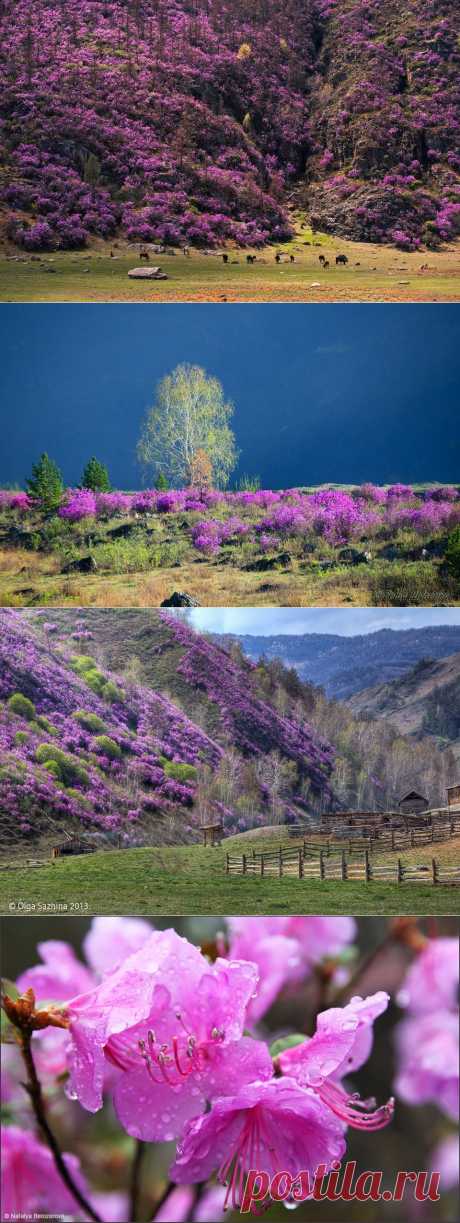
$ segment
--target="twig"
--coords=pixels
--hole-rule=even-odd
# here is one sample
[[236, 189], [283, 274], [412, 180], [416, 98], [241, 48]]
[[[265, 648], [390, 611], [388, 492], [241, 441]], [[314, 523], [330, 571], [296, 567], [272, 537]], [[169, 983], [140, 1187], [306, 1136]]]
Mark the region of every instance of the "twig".
[[40, 1082], [38, 1078], [33, 1058], [31, 1044], [31, 1032], [22, 1031], [20, 1035], [19, 1044], [27, 1073], [27, 1091], [30, 1098], [37, 1123], [52, 1154], [58, 1172], [72, 1195], [87, 1215], [96, 1223], [101, 1223], [100, 1217], [88, 1202], [78, 1187], [74, 1182], [65, 1162], [57, 1141], [47, 1121], [44, 1101]]
[[140, 1181], [143, 1158], [145, 1151], [145, 1142], [139, 1139], [136, 1142], [135, 1150], [131, 1168], [130, 1187], [130, 1218], [134, 1221], [139, 1219], [139, 1213], [138, 1213], [140, 1194]]

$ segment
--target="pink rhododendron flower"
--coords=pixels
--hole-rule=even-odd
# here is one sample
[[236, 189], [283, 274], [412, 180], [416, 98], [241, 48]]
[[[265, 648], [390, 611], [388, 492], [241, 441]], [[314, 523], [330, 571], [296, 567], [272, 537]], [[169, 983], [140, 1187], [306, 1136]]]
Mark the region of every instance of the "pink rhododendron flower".
[[293, 1079], [279, 1078], [266, 1082], [254, 1082], [241, 1088], [232, 1096], [216, 1100], [207, 1114], [191, 1121], [187, 1127], [183, 1139], [178, 1145], [176, 1158], [171, 1169], [171, 1178], [179, 1183], [201, 1182], [217, 1171], [218, 1179], [228, 1185], [226, 1200], [233, 1208], [239, 1208], [245, 1176], [252, 1167], [272, 1175], [279, 1170], [287, 1171], [294, 1177], [301, 1171], [308, 1171], [312, 1177], [321, 1163], [328, 1171], [335, 1160], [340, 1160], [345, 1151], [344, 1126], [314, 1093], [301, 1089]]
[[417, 956], [409, 968], [402, 987], [397, 996], [398, 1004], [418, 1014], [445, 1008], [450, 1009], [456, 1006], [459, 981], [459, 944], [456, 938], [443, 937], [429, 940], [424, 948]]
[[208, 1223], [219, 1223], [225, 1217], [225, 1189], [220, 1186], [212, 1186], [204, 1191], [195, 1203], [196, 1191], [189, 1185], [177, 1185], [170, 1193], [154, 1216], [153, 1223]]
[[433, 1102], [449, 1117], [456, 1120], [459, 1114], [459, 1028], [458, 1015], [453, 1012], [438, 1010], [409, 1018], [397, 1026], [396, 1040], [399, 1062], [399, 1069], [395, 1082], [395, 1091], [406, 1103], [414, 1105]]
[[396, 1029], [396, 1040], [399, 1066], [394, 1089], [408, 1104], [420, 1104], [431, 1101], [450, 1117], [456, 1120], [459, 1112], [459, 1019], [457, 1001], [459, 974], [458, 939], [445, 937], [430, 940], [409, 968], [397, 999], [400, 1005], [407, 1008], [408, 1016]]
[[300, 980], [307, 975], [313, 965], [325, 957], [337, 955], [354, 937], [357, 928], [352, 917], [297, 916], [289, 917], [265, 916], [228, 916], [227, 921], [230, 931], [230, 958], [245, 958], [256, 963], [259, 971], [259, 982], [255, 998], [251, 1000], [249, 1011], [250, 1018], [255, 1022], [266, 1012], [283, 986], [288, 983]]
[[[34, 1219], [38, 1216], [61, 1215], [72, 1218], [80, 1217], [81, 1209], [56, 1170], [51, 1152], [31, 1133], [19, 1127], [5, 1125], [1, 1130], [2, 1218]], [[74, 1155], [65, 1154], [64, 1159], [75, 1184], [87, 1197], [87, 1188], [80, 1170], [79, 1161]]]
[[152, 924], [139, 918], [135, 918], [116, 916], [100, 916], [93, 918], [90, 929], [83, 941], [83, 947], [87, 961], [100, 977], [118, 967], [122, 960], [143, 946], [152, 933]]
[[440, 1140], [432, 1151], [430, 1161], [430, 1171], [440, 1172], [440, 1192], [447, 1192], [458, 1184], [460, 1173], [460, 1155], [458, 1134], [452, 1134]]
[[340, 1082], [342, 1077], [363, 1065], [371, 1051], [373, 1036], [372, 1026], [375, 1019], [386, 1010], [389, 999], [388, 993], [381, 991], [365, 999], [356, 996], [344, 1007], [335, 1007], [318, 1014], [316, 1032], [312, 1038], [279, 1054], [277, 1064], [283, 1073], [291, 1077], [303, 1088], [313, 1090], [335, 1114], [352, 1127], [370, 1130], [382, 1128], [391, 1120], [393, 1109], [392, 1099], [380, 1108], [375, 1107], [373, 1101], [363, 1101], [355, 1094], [347, 1093]]
[[66, 1001], [79, 993], [91, 988], [94, 983], [94, 975], [77, 958], [71, 946], [63, 941], [50, 940], [38, 944], [38, 950], [44, 963], [26, 970], [17, 980], [17, 987], [22, 994], [29, 988], [33, 989], [37, 1002], [52, 1001]]
[[107, 1067], [117, 1069], [113, 1101], [120, 1122], [131, 1135], [148, 1140], [169, 1140], [179, 1134], [186, 1120], [202, 1111], [209, 1099], [232, 1091], [255, 1078], [269, 1078], [273, 1067], [266, 1045], [242, 1035], [246, 1020], [247, 1005], [257, 985], [257, 969], [252, 963], [218, 960], [211, 967], [199, 950], [172, 930], [152, 933], [148, 941], [94, 989], [74, 999], [68, 1007], [72, 1045], [69, 1056], [70, 1074], [69, 1093], [91, 1112], [100, 1108]]
[[82, 942], [89, 968], [84, 966], [77, 958], [72, 947], [63, 941], [52, 940], [37, 944], [43, 963], [25, 971], [18, 979], [17, 986], [21, 993], [32, 986], [38, 1002], [45, 1001], [65, 1001], [92, 988], [100, 977], [116, 968], [124, 958], [142, 946], [152, 933], [152, 925], [142, 919], [112, 916], [101, 916], [93, 918], [89, 932]]

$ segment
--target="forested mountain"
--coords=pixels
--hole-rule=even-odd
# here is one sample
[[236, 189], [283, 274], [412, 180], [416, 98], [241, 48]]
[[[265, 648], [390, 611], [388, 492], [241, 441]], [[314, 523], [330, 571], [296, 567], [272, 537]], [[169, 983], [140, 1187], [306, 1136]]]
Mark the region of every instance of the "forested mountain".
[[414, 248], [422, 241], [434, 246], [454, 235], [458, 226], [458, 79], [457, 0], [302, 0], [139, 0], [0, 0], [3, 146], [0, 186], [9, 237], [29, 250], [81, 247], [89, 238], [122, 235], [132, 240], [211, 246], [230, 240], [255, 246], [289, 236], [289, 205], [304, 206], [313, 225], [344, 236]]
[[402, 676], [422, 659], [440, 659], [460, 651], [460, 625], [438, 625], [419, 629], [398, 630], [386, 629], [366, 634], [351, 636], [311, 633], [294, 635], [284, 634], [260, 636], [246, 634], [235, 637], [246, 655], [253, 660], [278, 658], [289, 667], [294, 667], [301, 678], [322, 687], [328, 696], [343, 700], [376, 684], [385, 684]]
[[[372, 721], [355, 716], [345, 704], [330, 699], [276, 659], [256, 665], [244, 657], [237, 643], [218, 643], [192, 629], [182, 618], [152, 610], [87, 609], [78, 612], [55, 610], [51, 621], [41, 612], [3, 612], [3, 650], [1, 667], [6, 778], [13, 766], [22, 801], [47, 781], [46, 802], [67, 803], [70, 791], [60, 783], [67, 766], [57, 760], [61, 777], [43, 773], [42, 744], [52, 742], [53, 728], [58, 729], [64, 751], [77, 752], [77, 763], [90, 773], [90, 785], [69, 782], [72, 802], [90, 803], [90, 824], [116, 815], [114, 833], [131, 843], [197, 839], [202, 819], [222, 817], [226, 831], [297, 821], [331, 808], [393, 809], [402, 793], [416, 784], [435, 805], [445, 802], [447, 785], [455, 780], [455, 763], [449, 751], [438, 749], [435, 741], [409, 742], [384, 719]], [[20, 723], [21, 711], [10, 707], [14, 692], [33, 701], [35, 713]], [[115, 742], [111, 759], [104, 759], [104, 735]], [[94, 712], [104, 725], [93, 724]], [[98, 793], [103, 783], [105, 798]]]
[[380, 684], [358, 693], [350, 699], [349, 706], [353, 713], [385, 721], [405, 735], [411, 735], [419, 739], [431, 735], [440, 743], [449, 744], [460, 761], [460, 652], [438, 661], [423, 659], [400, 679], [386, 684]]

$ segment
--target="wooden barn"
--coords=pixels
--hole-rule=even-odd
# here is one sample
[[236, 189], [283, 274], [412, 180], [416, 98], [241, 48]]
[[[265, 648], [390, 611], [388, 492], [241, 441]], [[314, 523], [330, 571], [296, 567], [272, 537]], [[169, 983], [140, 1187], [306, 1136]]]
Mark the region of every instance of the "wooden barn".
[[447, 788], [447, 797], [448, 807], [460, 807], [460, 784], [456, 784]]
[[411, 816], [423, 816], [429, 809], [429, 802], [427, 798], [414, 790], [411, 790], [400, 799], [398, 803], [398, 809], [402, 817]]
[[95, 846], [86, 841], [73, 838], [57, 844], [53, 846], [51, 854], [52, 858], [56, 858], [60, 856], [69, 855], [77, 855], [95, 852]]

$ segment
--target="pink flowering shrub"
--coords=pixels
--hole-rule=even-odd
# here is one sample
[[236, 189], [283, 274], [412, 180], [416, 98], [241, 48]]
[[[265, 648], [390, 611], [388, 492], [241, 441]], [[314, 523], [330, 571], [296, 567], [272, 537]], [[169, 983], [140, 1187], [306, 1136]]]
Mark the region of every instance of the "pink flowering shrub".
[[[412, 0], [410, 24], [394, 0], [291, 0], [281, 16], [276, 0], [248, 5], [239, 0], [196, 0], [192, 15], [186, 0], [137, 0], [129, 10], [123, 0], [46, 0], [4, 0], [1, 48], [4, 138], [2, 201], [8, 213], [8, 235], [28, 251], [79, 248], [92, 238], [110, 238], [120, 231], [130, 241], [211, 248], [231, 240], [251, 247], [285, 240], [291, 233], [285, 202], [294, 184], [316, 225], [359, 240], [394, 243], [403, 251], [452, 239], [459, 230], [458, 67], [454, 0]], [[47, 69], [47, 90], [43, 89], [43, 64]]]
[[[374, 921], [370, 944], [366, 918], [290, 916], [195, 919], [193, 932], [204, 940], [202, 947], [172, 929], [156, 930], [141, 918], [97, 917], [88, 924], [81, 959], [50, 924], [51, 938], [38, 945], [39, 962], [29, 968], [12, 942], [9, 958], [21, 957], [17, 991], [31, 990], [36, 1013], [58, 1016], [58, 1028], [42, 1023], [32, 1036], [31, 1054], [47, 1100], [48, 1125], [81, 1153], [83, 1167], [73, 1151], [63, 1156], [70, 1180], [66, 1185], [43, 1136], [35, 1129], [32, 1103], [22, 1084], [27, 1074], [17, 1043], [7, 1044], [2, 1062], [2, 1097], [6, 1109], [2, 1135], [2, 1200], [11, 1214], [19, 1210], [27, 1219], [39, 1209], [80, 1219], [73, 1192], [79, 1192], [102, 1223], [136, 1217], [124, 1194], [132, 1155], [127, 1136], [145, 1142], [149, 1157], [140, 1169], [141, 1217], [160, 1221], [222, 1219], [226, 1208], [240, 1211], [248, 1172], [257, 1169], [268, 1187], [275, 1173], [288, 1173], [292, 1179], [324, 1177], [346, 1159], [358, 1160], [358, 1169], [394, 1166], [432, 1167], [441, 1171], [441, 1192], [448, 1192], [455, 1181], [454, 1154], [447, 1148], [453, 1134], [436, 1129], [437, 1150], [429, 1157], [430, 1127], [411, 1126], [410, 1107], [420, 1108], [429, 1090], [423, 1076], [435, 1077], [451, 1116], [451, 1098], [445, 1082], [455, 1067], [455, 1048], [444, 1022], [439, 1026], [439, 1049], [433, 1046], [434, 1021], [453, 1013], [456, 998], [454, 963], [459, 941], [443, 936], [428, 940], [416, 929], [410, 964], [398, 941], [407, 937]], [[412, 1008], [412, 1018], [402, 1024], [418, 1022], [417, 1040], [401, 1046], [403, 1082], [397, 1084], [407, 1103], [397, 1118], [398, 1153], [384, 1138], [398, 1105], [388, 1094], [390, 1032], [398, 1005]], [[365, 972], [369, 949], [380, 948], [373, 969], [377, 988], [369, 995], [355, 990]], [[265, 1187], [249, 1204], [253, 1215], [271, 1203]], [[414, 1058], [415, 1096], [406, 1089]], [[103, 1194], [92, 1186], [101, 1178], [106, 1186]], [[155, 1143], [172, 1144], [156, 1153]], [[168, 1183], [159, 1201], [158, 1185]], [[293, 1188], [287, 1206], [296, 1200]], [[373, 1098], [377, 1082], [380, 1100]]]
[[[76, 523], [87, 518], [100, 518], [103, 522], [118, 517], [136, 518], [185, 514], [199, 514], [198, 520], [190, 519], [189, 532], [192, 546], [205, 557], [218, 557], [222, 545], [246, 538], [259, 553], [274, 550], [283, 542], [297, 537], [305, 544], [322, 538], [332, 547], [340, 547], [354, 540], [370, 541], [377, 536], [384, 539], [399, 529], [409, 529], [424, 538], [453, 529], [460, 520], [460, 495], [457, 486], [442, 486], [416, 491], [409, 485], [397, 483], [387, 488], [368, 483], [347, 491], [335, 488], [321, 488], [311, 493], [298, 489], [223, 492], [212, 490], [171, 489], [165, 492], [152, 489], [131, 493], [117, 491], [95, 494], [86, 489], [67, 489], [57, 516], [69, 523]], [[0, 491], [0, 513], [17, 513], [34, 518], [38, 509], [27, 493]]]
[[72, 522], [76, 522], [87, 517], [94, 517], [96, 513], [96, 498], [94, 493], [87, 489], [68, 489], [66, 493], [66, 498], [64, 502], [60, 507], [58, 512], [59, 516]]

